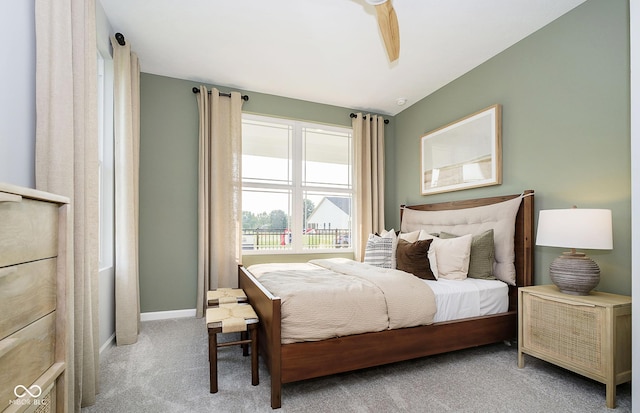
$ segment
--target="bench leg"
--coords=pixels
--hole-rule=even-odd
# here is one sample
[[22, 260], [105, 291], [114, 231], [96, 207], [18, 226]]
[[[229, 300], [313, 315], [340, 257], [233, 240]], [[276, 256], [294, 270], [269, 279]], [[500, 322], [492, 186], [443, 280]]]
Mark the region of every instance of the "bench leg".
[[[243, 343], [241, 345], [243, 352], [243, 356], [248, 356], [249, 354], [249, 349], [248, 345]], [[241, 341], [247, 340], [249, 337], [249, 336], [247, 331], [242, 331], [240, 334], [241, 338], [240, 336]]]
[[210, 393], [217, 393], [218, 389], [217, 374], [217, 335], [212, 329], [208, 329], [209, 341], [209, 356], [210, 378]]
[[255, 386], [259, 384], [259, 377], [258, 354], [258, 344], [257, 342], [258, 338], [257, 329], [255, 325], [250, 328], [251, 342], [251, 355], [252, 377], [252, 385]]

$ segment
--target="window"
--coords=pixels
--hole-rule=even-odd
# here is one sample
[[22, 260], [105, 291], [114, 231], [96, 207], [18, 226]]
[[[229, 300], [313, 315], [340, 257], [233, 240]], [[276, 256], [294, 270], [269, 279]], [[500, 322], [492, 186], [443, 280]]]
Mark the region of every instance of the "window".
[[244, 114], [243, 119], [242, 191], [243, 227], [242, 246], [244, 254], [284, 252], [293, 253], [350, 249], [353, 224], [353, 153], [352, 132], [350, 128], [338, 127]]

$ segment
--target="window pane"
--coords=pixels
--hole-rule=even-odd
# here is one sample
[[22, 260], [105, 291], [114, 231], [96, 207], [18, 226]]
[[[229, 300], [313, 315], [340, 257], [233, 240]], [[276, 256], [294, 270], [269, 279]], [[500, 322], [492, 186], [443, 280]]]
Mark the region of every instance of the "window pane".
[[242, 227], [243, 231], [242, 242], [242, 250], [287, 250], [292, 248], [293, 237], [290, 231], [291, 203], [291, 191], [243, 189], [242, 195], [243, 219]]
[[352, 201], [350, 195], [309, 192], [304, 192], [304, 228], [303, 245], [305, 249], [344, 248], [351, 247], [351, 209]]
[[277, 182], [288, 184], [292, 183], [291, 169], [293, 127], [286, 124], [278, 124], [253, 120], [245, 120], [243, 124], [242, 153], [242, 175], [244, 183]]
[[302, 132], [303, 146], [303, 185], [325, 186], [337, 188], [350, 188], [352, 183], [351, 166], [351, 134], [317, 129], [303, 128]]

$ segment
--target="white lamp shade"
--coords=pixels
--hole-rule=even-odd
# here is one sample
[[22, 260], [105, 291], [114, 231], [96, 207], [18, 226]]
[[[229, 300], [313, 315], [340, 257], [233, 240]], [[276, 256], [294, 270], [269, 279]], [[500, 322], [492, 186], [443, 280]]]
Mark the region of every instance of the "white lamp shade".
[[600, 209], [585, 209], [573, 208], [570, 209], [541, 210], [539, 214], [536, 242], [537, 245], [580, 249], [613, 249], [612, 228], [612, 216], [610, 210]]

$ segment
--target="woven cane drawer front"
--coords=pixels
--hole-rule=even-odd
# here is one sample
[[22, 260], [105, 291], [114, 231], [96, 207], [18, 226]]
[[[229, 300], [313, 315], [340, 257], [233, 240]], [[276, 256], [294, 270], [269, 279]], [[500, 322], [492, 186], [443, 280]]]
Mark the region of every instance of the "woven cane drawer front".
[[604, 312], [602, 307], [568, 303], [530, 294], [524, 294], [524, 329], [523, 334], [524, 348], [537, 352], [548, 357], [552, 357], [596, 373], [604, 374], [603, 351], [603, 331], [602, 331]]
[[41, 394], [39, 397], [28, 400], [29, 404], [25, 404], [29, 407], [22, 413], [56, 413], [56, 387], [54, 383], [44, 390], [43, 388]]
[[55, 407], [53, 400], [52, 393], [51, 391], [45, 395], [46, 396], [40, 399], [38, 404], [34, 404], [35, 408], [32, 413], [51, 413], [55, 411]]

